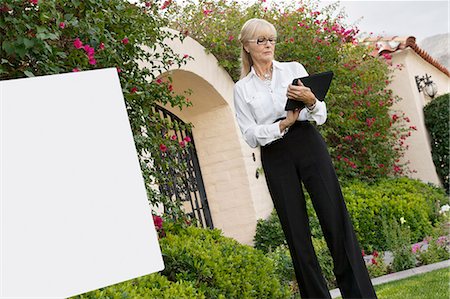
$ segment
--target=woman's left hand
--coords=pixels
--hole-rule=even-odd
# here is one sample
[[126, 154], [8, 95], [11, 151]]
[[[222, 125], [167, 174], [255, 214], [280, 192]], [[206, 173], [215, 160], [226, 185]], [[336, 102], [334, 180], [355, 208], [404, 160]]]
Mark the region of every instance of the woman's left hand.
[[299, 86], [294, 85], [290, 84], [288, 87], [287, 92], [287, 97], [294, 100], [301, 101], [307, 106], [310, 106], [314, 104], [316, 100], [315, 96], [310, 89], [302, 84], [299, 79]]

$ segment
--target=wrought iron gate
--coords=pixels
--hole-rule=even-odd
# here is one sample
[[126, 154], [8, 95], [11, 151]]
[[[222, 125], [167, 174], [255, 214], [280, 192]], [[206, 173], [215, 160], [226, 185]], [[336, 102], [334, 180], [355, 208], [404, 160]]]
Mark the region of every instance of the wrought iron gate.
[[[178, 159], [184, 159], [187, 165], [186, 173], [176, 173], [172, 170], [167, 174], [172, 177], [174, 182], [177, 181], [176, 176], [181, 177], [182, 183], [159, 185], [159, 191], [173, 200], [184, 202], [183, 206], [187, 215], [191, 218], [197, 220], [200, 226], [205, 227], [213, 228], [213, 224], [208, 204], [198, 158], [196, 152], [194, 139], [191, 130], [179, 128], [174, 134], [181, 141], [188, 136], [191, 139], [190, 146], [186, 148], [185, 155], [176, 157]], [[155, 108], [162, 118], [172, 123], [185, 124], [182, 120], [174, 114], [164, 108], [157, 106]]]

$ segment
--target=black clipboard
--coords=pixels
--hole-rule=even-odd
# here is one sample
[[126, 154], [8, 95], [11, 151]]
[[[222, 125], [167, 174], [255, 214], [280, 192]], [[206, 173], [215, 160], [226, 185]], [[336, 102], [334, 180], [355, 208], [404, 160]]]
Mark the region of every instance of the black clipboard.
[[[293, 80], [293, 85], [298, 85], [298, 79], [302, 82], [304, 86], [309, 87], [318, 100], [324, 101], [326, 95], [330, 86], [333, 76], [333, 71], [328, 71], [326, 72], [319, 73], [312, 75], [308, 76], [299, 78]], [[285, 111], [293, 110], [297, 108], [302, 109], [306, 106], [303, 102], [290, 99], [287, 99], [286, 105], [285, 107]]]

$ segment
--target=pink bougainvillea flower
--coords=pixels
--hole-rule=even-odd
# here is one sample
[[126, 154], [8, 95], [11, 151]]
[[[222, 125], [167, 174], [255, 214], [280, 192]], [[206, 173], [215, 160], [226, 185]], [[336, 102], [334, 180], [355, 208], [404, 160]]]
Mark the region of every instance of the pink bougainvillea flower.
[[186, 144], [185, 141], [180, 141], [179, 144], [182, 148], [184, 148]]
[[102, 41], [99, 46], [99, 49], [103, 50], [105, 47], [104, 43]]
[[186, 136], [183, 140], [186, 142], [191, 142], [191, 138], [188, 136]]
[[125, 37], [125, 38], [122, 39], [122, 43], [125, 45], [129, 43], [129, 39]]
[[161, 10], [165, 10], [164, 9], [168, 8], [171, 3], [171, 0], [166, 0], [161, 7]]
[[176, 135], [172, 135], [171, 138], [173, 140], [177, 140], [177, 136]]
[[38, 0], [29, 0], [30, 3], [36, 5], [38, 4]]
[[412, 247], [411, 251], [413, 252], [411, 253], [416, 253], [420, 248], [421, 247], [419, 243], [415, 243]]
[[116, 67], [117, 72], [119, 73], [123, 72], [122, 71], [120, 68]]
[[153, 217], [154, 224], [157, 229], [162, 229], [163, 219], [159, 216], [156, 215], [152, 215]]
[[91, 46], [87, 44], [85, 45], [83, 46], [85, 47], [83, 47], [85, 51], [88, 56], [88, 57], [92, 57], [95, 53], [95, 51], [93, 47], [89, 47]]
[[77, 68], [75, 68], [71, 71], [74, 72], [78, 72], [81, 71]]
[[73, 43], [74, 47], [77, 49], [79, 49], [83, 47], [83, 45], [79, 38], [76, 38], [74, 42]]
[[132, 87], [130, 91], [131, 94], [135, 93], [135, 91], [136, 93], [138, 89], [137, 88], [137, 87]]
[[64, 22], [60, 22], [59, 25], [60, 28], [63, 29], [65, 28], [65, 23]]
[[162, 152], [166, 152], [167, 150], [167, 146], [163, 144], [160, 144], [160, 149]]
[[213, 12], [213, 10], [209, 10], [205, 9], [203, 11], [204, 16], [206, 16], [211, 13]]
[[229, 35], [228, 39], [229, 41], [233, 41], [235, 37], [233, 35]]
[[89, 64], [93, 65], [97, 65], [95, 64], [97, 63], [95, 57], [94, 59], [93, 57], [89, 59]]

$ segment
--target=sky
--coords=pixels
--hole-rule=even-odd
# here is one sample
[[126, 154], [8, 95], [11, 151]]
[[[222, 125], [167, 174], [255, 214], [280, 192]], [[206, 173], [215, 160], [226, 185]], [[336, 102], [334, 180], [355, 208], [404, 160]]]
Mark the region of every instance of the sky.
[[[438, 34], [449, 33], [449, 0], [443, 1], [374, 1], [361, 0], [357, 1], [340, 1], [340, 7], [343, 7], [347, 15], [346, 21], [350, 24], [357, 22], [357, 26], [361, 32], [373, 33], [374, 36], [380, 35], [389, 36], [397, 35], [400, 36], [415, 36], [418, 43], [425, 38]], [[321, 0], [319, 6], [324, 6], [337, 1], [325, 1]]]

